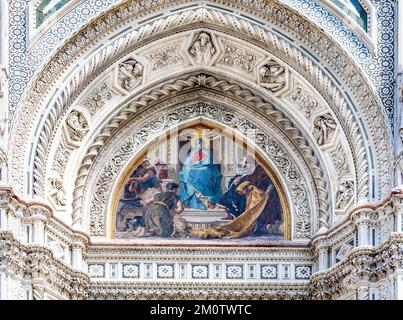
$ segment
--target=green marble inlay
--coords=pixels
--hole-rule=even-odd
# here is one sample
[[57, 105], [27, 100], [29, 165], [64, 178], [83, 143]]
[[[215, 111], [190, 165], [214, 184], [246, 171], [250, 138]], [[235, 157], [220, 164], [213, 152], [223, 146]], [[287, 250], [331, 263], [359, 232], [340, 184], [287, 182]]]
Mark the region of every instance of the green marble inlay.
[[36, 27], [38, 27], [44, 23], [49, 17], [60, 9], [71, 0], [42, 0], [36, 9]]
[[367, 13], [361, 4], [359, 0], [331, 0], [333, 3], [343, 10], [346, 14], [352, 18], [366, 31], [367, 31]]

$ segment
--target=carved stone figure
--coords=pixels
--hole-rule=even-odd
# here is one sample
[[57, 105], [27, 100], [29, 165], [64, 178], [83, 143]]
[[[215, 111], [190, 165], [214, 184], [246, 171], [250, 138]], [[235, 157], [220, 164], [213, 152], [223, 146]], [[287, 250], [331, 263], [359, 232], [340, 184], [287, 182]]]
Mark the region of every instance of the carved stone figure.
[[119, 64], [118, 76], [121, 87], [128, 91], [134, 89], [141, 81], [143, 74], [143, 66], [133, 58], [130, 58]]
[[346, 181], [339, 184], [336, 194], [336, 209], [343, 209], [347, 206], [354, 194], [354, 185], [352, 181]]
[[328, 139], [332, 136], [335, 131], [337, 126], [335, 121], [329, 113], [322, 115], [315, 118], [314, 122], [314, 126], [313, 133], [319, 145], [322, 145], [326, 143]]
[[273, 59], [260, 68], [259, 72], [260, 82], [265, 88], [274, 93], [279, 91], [285, 87], [286, 83], [286, 75], [285, 68], [275, 61]]
[[50, 195], [57, 205], [64, 206], [65, 206], [67, 202], [66, 199], [66, 193], [62, 185], [62, 182], [58, 179], [50, 179], [51, 185], [51, 190], [49, 191], [49, 195]]
[[67, 131], [71, 139], [75, 141], [81, 142], [87, 133], [89, 129], [88, 127], [88, 123], [84, 116], [81, 112], [75, 110], [70, 113], [70, 114], [66, 120], [66, 125]]
[[213, 43], [209, 34], [205, 32], [201, 32], [195, 39], [189, 49], [189, 52], [195, 59], [196, 64], [209, 64], [212, 58], [216, 51], [215, 47]]

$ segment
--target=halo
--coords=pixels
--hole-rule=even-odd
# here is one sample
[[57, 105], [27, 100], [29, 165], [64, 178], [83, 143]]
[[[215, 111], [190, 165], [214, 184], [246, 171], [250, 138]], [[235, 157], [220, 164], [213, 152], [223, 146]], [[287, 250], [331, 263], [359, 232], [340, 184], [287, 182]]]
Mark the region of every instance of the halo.
[[196, 143], [196, 141], [201, 139], [203, 142], [203, 146], [209, 146], [210, 140], [209, 138], [201, 135], [198, 135], [190, 139], [190, 141], [192, 148], [194, 148]]

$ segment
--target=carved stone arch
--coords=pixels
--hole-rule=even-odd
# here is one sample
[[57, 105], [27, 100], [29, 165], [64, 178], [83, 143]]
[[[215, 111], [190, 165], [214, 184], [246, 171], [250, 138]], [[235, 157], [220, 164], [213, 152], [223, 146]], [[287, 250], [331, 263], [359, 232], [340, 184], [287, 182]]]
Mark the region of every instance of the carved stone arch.
[[[25, 157], [21, 154], [17, 155], [16, 153], [16, 158], [23, 158]], [[28, 99], [29, 103], [27, 104], [31, 104], [36, 98], [32, 100]], [[369, 95], [365, 96], [370, 98], [371, 94], [371, 90], [369, 90]], [[24, 137], [24, 135], [18, 134], [15, 136], [20, 137]], [[385, 117], [381, 116], [379, 117], [379, 121], [383, 121], [380, 119], [385, 119], [383, 118]], [[46, 73], [46, 77], [48, 77], [50, 76], [49, 72]], [[387, 177], [384, 179], [387, 179], [388, 174], [384, 175], [381, 176]], [[378, 128], [382, 128], [384, 126], [380, 125], [379, 124]], [[379, 107], [379, 103], [375, 102], [374, 105], [378, 105]], [[20, 127], [22, 128], [26, 126], [24, 125]], [[383, 136], [390, 136], [387, 134]], [[54, 75], [57, 76], [58, 72]], [[386, 154], [388, 154], [387, 150], [385, 153]], [[331, 60], [329, 60], [329, 63], [331, 63]], [[373, 130], [373, 132], [376, 132], [376, 130]], [[19, 170], [17, 170], [13, 172], [17, 172]], [[382, 152], [378, 153], [381, 154]], [[334, 46], [337, 47], [337, 46], [338, 45]], [[44, 75], [44, 74], [45, 73], [41, 74]], [[349, 81], [347, 80], [346, 80], [347, 82]], [[29, 109], [28, 107], [27, 111]], [[339, 51], [338, 54], [340, 53]], [[24, 145], [26, 144], [21, 144]], [[386, 186], [386, 181], [385, 184]], [[314, 72], [316, 72], [315, 70]], [[34, 85], [33, 87], [35, 87]], [[37, 95], [36, 97], [38, 97]], [[18, 146], [17, 148], [19, 148]], [[22, 185], [21, 183], [20, 185]]]
[[[133, 169], [146, 155], [146, 150], [158, 140], [164, 139], [168, 136], [177, 135], [182, 131], [197, 124], [205, 125], [206, 127], [214, 130], [218, 129], [222, 134], [229, 134], [248, 146], [259, 161], [264, 163], [264, 166], [270, 177], [271, 181], [275, 181], [275, 185], [279, 190], [282, 206], [284, 210], [284, 219], [285, 229], [284, 236], [285, 240], [291, 240], [294, 232], [291, 228], [294, 225], [293, 220], [293, 215], [298, 209], [293, 205], [293, 201], [286, 196], [293, 194], [287, 183], [286, 178], [261, 147], [262, 147], [265, 141], [252, 141], [256, 138], [253, 133], [246, 136], [238, 132], [236, 128], [230, 126], [235, 124], [232, 120], [225, 124], [217, 119], [212, 119], [211, 115], [206, 117], [204, 113], [200, 113], [199, 116], [192, 117], [182, 122], [174, 123], [172, 127], [168, 128], [161, 132], [159, 136], [152, 136], [146, 143], [142, 144], [136, 152], [132, 152], [118, 173], [111, 187], [109, 198], [106, 204], [104, 225], [107, 239], [115, 239], [116, 235], [116, 230], [117, 200], [121, 192], [124, 182]], [[204, 108], [212, 107], [224, 110], [221, 106], [215, 104], [216, 102], [208, 98], [199, 97], [198, 99], [192, 102], [188, 101], [184, 101], [174, 106], [169, 107], [168, 113], [173, 114], [179, 110], [185, 110], [194, 106]], [[228, 113], [225, 116], [235, 119], [236, 115]], [[159, 120], [162, 112], [157, 112], [155, 118]], [[315, 217], [311, 216], [312, 226], [314, 225]], [[259, 132], [256, 136], [262, 138], [263, 134]], [[123, 141], [122, 145], [128, 143]], [[127, 135], [123, 134], [122, 137]]]
[[313, 234], [319, 230], [318, 200], [313, 179], [310, 175], [310, 169], [303, 161], [296, 148], [285, 147], [280, 139], [287, 139], [277, 128], [264, 125], [264, 121], [249, 111], [224, 105], [214, 104], [203, 98], [207, 92], [201, 92], [197, 100], [195, 91], [195, 97], [185, 103], [169, 101], [159, 103], [157, 107], [151, 108], [131, 119], [102, 149], [91, 168], [82, 191], [84, 207], [82, 212], [86, 217], [88, 228], [87, 232], [95, 239], [106, 237], [105, 228], [106, 211], [113, 192], [113, 186], [121, 172], [143, 147], [163, 133], [185, 122], [202, 117], [231, 127], [240, 134], [244, 133], [252, 127], [261, 138], [257, 143], [257, 147], [270, 158], [290, 192], [288, 196], [293, 208], [294, 215], [293, 234], [295, 239], [308, 240]]
[[153, 108], [167, 99], [181, 98], [179, 93], [191, 92], [195, 89], [201, 89], [205, 88], [221, 94], [223, 98], [245, 106], [249, 106], [250, 110], [258, 110], [281, 131], [287, 139], [289, 144], [298, 148], [297, 152], [301, 156], [300, 160], [308, 165], [314, 187], [318, 195], [320, 228], [327, 228], [329, 218], [328, 173], [321, 170], [321, 159], [312, 149], [309, 142], [305, 138], [284, 113], [278, 110], [270, 103], [255, 93], [236, 83], [230, 83], [225, 80], [204, 74], [197, 74], [170, 81], [132, 100], [116, 114], [105, 125], [93, 139], [88, 149], [83, 152], [81, 159], [81, 165], [78, 169], [73, 196], [73, 224], [81, 225], [82, 207], [85, 202], [83, 198], [83, 191], [94, 164], [99, 161], [97, 157], [104, 147], [126, 122], [139, 112]]
[[[361, 160], [360, 162], [361, 166], [358, 171], [359, 171], [361, 175], [365, 175], [367, 166], [365, 166], [365, 160], [364, 162], [365, 156], [360, 155], [358, 156]], [[351, 143], [359, 149], [358, 151], [361, 153], [363, 152], [362, 147], [360, 150], [360, 143], [362, 144], [362, 140], [360, 141], [359, 135], [357, 139], [356, 137], [354, 142]], [[361, 183], [357, 184], [359, 188], [364, 188], [365, 190], [365, 183], [366, 185], [365, 178], [365, 177], [360, 179]], [[352, 123], [352, 128], [349, 130], [353, 130], [356, 131], [354, 128], [354, 123]], [[350, 124], [351, 122], [351, 115], [350, 117]], [[45, 141], [47, 140], [43, 139], [41, 140]]]

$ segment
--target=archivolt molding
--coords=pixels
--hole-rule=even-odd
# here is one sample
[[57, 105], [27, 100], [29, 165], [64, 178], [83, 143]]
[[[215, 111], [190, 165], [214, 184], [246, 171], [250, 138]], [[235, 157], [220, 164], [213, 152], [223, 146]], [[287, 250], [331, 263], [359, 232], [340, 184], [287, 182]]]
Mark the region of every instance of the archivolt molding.
[[130, 102], [130, 105], [118, 113], [101, 129], [82, 159], [75, 183], [73, 195], [73, 224], [80, 224], [82, 214], [83, 190], [87, 180], [88, 175], [94, 162], [98, 156], [100, 151], [109, 140], [127, 120], [140, 110], [150, 107], [163, 100], [169, 97], [193, 88], [202, 87], [209, 88], [244, 102], [263, 112], [287, 134], [298, 147], [311, 170], [314, 178], [319, 201], [319, 219], [321, 227], [328, 227], [328, 196], [326, 184], [323, 178], [323, 175], [313, 151], [305, 139], [301, 135], [298, 129], [294, 127], [292, 123], [282, 112], [275, 109], [272, 104], [267, 102], [247, 89], [242, 88], [237, 84], [229, 83], [225, 80], [220, 80], [208, 75], [201, 74], [197, 76], [193, 76], [169, 82], [140, 96], [135, 100]]
[[[258, 114], [254, 115], [252, 109], [242, 112], [239, 106], [235, 109], [218, 106], [218, 102], [212, 104], [204, 102], [190, 93], [190, 102], [186, 102], [184, 106], [175, 97], [177, 106], [167, 103], [158, 103], [158, 109], [165, 105], [163, 110], [156, 111], [156, 105], [128, 122], [134, 124], [130, 125], [124, 124], [131, 114], [137, 111], [137, 108], [125, 110], [109, 123], [110, 127], [104, 130], [111, 134], [110, 129], [124, 126], [130, 128], [125, 135], [116, 133], [112, 140], [103, 148], [105, 134], [100, 133], [100, 138], [92, 149], [88, 150], [87, 156], [83, 160], [74, 191], [74, 200], [73, 223], [81, 223], [82, 214], [89, 215], [89, 231], [92, 236], [100, 237], [105, 236], [105, 212], [109, 212], [108, 202], [112, 194], [112, 187], [120, 173], [130, 160], [134, 156], [150, 141], [169, 129], [193, 119], [204, 118], [212, 120], [230, 127], [246, 136], [250, 130], [255, 129], [256, 144], [269, 158], [277, 169], [291, 194], [289, 198], [294, 208], [294, 238], [299, 239], [307, 239], [320, 228], [327, 228], [328, 224], [327, 199], [326, 185], [321, 176], [321, 171], [317, 165], [317, 161], [305, 140], [298, 134], [298, 130], [290, 126], [290, 122], [282, 117], [279, 112], [252, 98], [268, 116], [268, 121], [273, 114], [278, 126], [283, 126], [288, 129], [289, 138], [281, 137], [281, 141], [291, 139], [295, 141], [298, 149], [302, 151], [308, 166], [303, 165], [304, 159], [300, 155], [298, 161], [294, 160], [295, 156], [291, 156], [282, 144], [276, 141], [279, 132], [263, 128]], [[316, 200], [314, 206], [308, 198], [313, 196]], [[238, 86], [232, 86], [235, 91], [240, 91]], [[210, 95], [206, 92], [201, 93], [201, 97]], [[193, 77], [193, 81], [200, 81], [197, 77]], [[318, 212], [318, 216], [312, 216], [313, 212]], [[293, 154], [299, 152], [294, 147]], [[225, 89], [230, 90], [231, 86], [227, 85]], [[82, 208], [83, 203], [87, 203], [86, 207]], [[98, 155], [101, 146], [102, 154]], [[306, 177], [312, 175], [309, 181]], [[207, 78], [206, 84], [211, 79]], [[101, 155], [106, 154], [107, 158]], [[302, 173], [301, 166], [304, 168]], [[202, 101], [197, 103], [193, 101]]]
[[[330, 83], [332, 83], [313, 62], [308, 60], [307, 56], [273, 34], [267, 34], [265, 30], [248, 22], [212, 10], [200, 9], [195, 11], [187, 11], [155, 22], [153, 26], [143, 26], [140, 32], [135, 31], [129, 34], [126, 39], [119, 39], [113, 46], [109, 46], [100, 53], [94, 56], [90, 63], [85, 65], [81, 73], [77, 73], [70, 85], [65, 88], [63, 94], [57, 99], [56, 108], [52, 110], [50, 118], [57, 121], [57, 114], [61, 112], [82, 85], [82, 80], [87, 81], [96, 73], [100, 66], [111, 60], [116, 53], [123, 53], [134, 42], [171, 27], [176, 30], [180, 24], [191, 24], [197, 21], [230, 27], [252, 38], [256, 41], [263, 42], [264, 46], [271, 47], [276, 51], [280, 51], [282, 56], [288, 57], [293, 63], [301, 65], [298, 69], [309, 74], [312, 81], [325, 88], [325, 92], [332, 95], [332, 99], [342, 103], [346, 102]], [[380, 181], [378, 193], [383, 194], [390, 187], [390, 169], [388, 165], [390, 158], [389, 142], [390, 138], [383, 112], [374, 93], [358, 70], [337, 45], [333, 44], [322, 34], [318, 35], [318, 30], [314, 29], [307, 33], [306, 25], [299, 21], [295, 15], [287, 13], [294, 18], [288, 21], [284, 15], [277, 14], [266, 18], [270, 19], [281, 15], [283, 27], [291, 27], [290, 23], [298, 30], [304, 26], [304, 31], [299, 35], [310, 34], [306, 39], [312, 48], [318, 51], [319, 56], [327, 52], [330, 56], [324, 58], [349, 85], [350, 89], [356, 93], [357, 100], [363, 107], [377, 153]], [[21, 174], [23, 166], [25, 147], [29, 130], [33, 126], [32, 115], [38, 113], [34, 110], [39, 110], [43, 97], [47, 95], [43, 90], [49, 87], [45, 84], [54, 82], [71, 62], [75, 60], [72, 55], [79, 55], [78, 48], [81, 52], [87, 44], [93, 43], [89, 39], [98, 34], [99, 29], [95, 28], [90, 33], [86, 32], [77, 36], [56, 55], [54, 59], [33, 84], [31, 92], [27, 97], [25, 107], [21, 113], [15, 129], [15, 139], [12, 150], [13, 158], [23, 160], [13, 162], [12, 180], [19, 186], [24, 186], [24, 180]], [[112, 12], [108, 17], [111, 26], [113, 20], [118, 18]], [[51, 135], [51, 126], [47, 126], [47, 136]], [[45, 152], [39, 149], [39, 156], [46, 157]], [[81, 46], [73, 45], [73, 41], [80, 41]], [[102, 30], [106, 31], [106, 25], [102, 24]], [[46, 138], [41, 135], [41, 140], [45, 142]], [[374, 106], [379, 106], [374, 114]], [[39, 166], [39, 171], [44, 169]], [[132, 15], [128, 13], [125, 17]]]
[[[360, 165], [358, 168], [358, 185], [359, 195], [363, 197], [368, 194], [368, 179], [367, 166], [365, 158], [365, 149], [364, 149], [361, 136], [357, 133], [358, 129], [353, 116], [349, 110], [347, 104], [344, 99], [338, 97], [337, 92], [332, 92], [337, 102], [341, 104], [342, 116], [348, 120], [347, 128], [354, 132], [351, 143], [359, 160], [357, 161]], [[34, 173], [35, 183], [34, 188], [37, 193], [41, 194], [43, 189], [44, 163], [45, 165], [47, 154], [47, 150], [50, 140], [52, 137], [49, 130], [46, 130], [42, 132], [38, 146], [38, 154], [35, 160], [35, 169]], [[59, 100], [56, 109], [52, 109], [46, 129], [48, 129], [54, 125], [55, 119], [65, 110], [61, 107], [65, 104]], [[79, 77], [74, 77], [71, 84], [72, 92], [69, 96], [79, 89], [82, 84]], [[88, 70], [89, 66], [93, 66], [95, 64], [89, 64], [77, 74], [86, 74], [85, 70]], [[323, 81], [325, 86], [329, 87], [330, 80], [324, 77]], [[99, 56], [106, 57], [109, 55], [105, 52]], [[117, 40], [118, 43], [127, 43], [126, 39], [125, 41]], [[89, 76], [84, 78], [83, 82], [89, 78]], [[111, 50], [114, 52], [120, 50]], [[93, 71], [95, 74], [95, 67]], [[99, 62], [100, 60], [94, 59]]]

